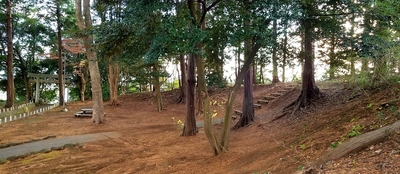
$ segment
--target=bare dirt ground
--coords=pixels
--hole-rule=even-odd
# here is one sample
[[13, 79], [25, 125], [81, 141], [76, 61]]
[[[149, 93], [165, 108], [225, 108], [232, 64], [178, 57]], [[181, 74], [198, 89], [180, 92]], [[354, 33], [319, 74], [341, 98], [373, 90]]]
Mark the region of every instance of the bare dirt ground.
[[[325, 152], [350, 138], [350, 134], [355, 135], [364, 133], [392, 123], [400, 119], [399, 100], [400, 86], [394, 86], [368, 91], [352, 88], [332, 83], [324, 83], [319, 86], [325, 97], [314, 105], [292, 116], [285, 116], [274, 122], [270, 121], [282, 113], [283, 108], [295, 100], [300, 92], [300, 84], [281, 84], [274, 85], [255, 85], [254, 90], [254, 101], [261, 99], [265, 96], [282, 90], [285, 86], [296, 85], [297, 87], [256, 110], [256, 121], [249, 126], [231, 132], [229, 152], [215, 157], [201, 127], [198, 135], [191, 137], [181, 137], [181, 130], [177, 122], [184, 119], [185, 105], [175, 103], [179, 91], [164, 92], [165, 111], [157, 113], [155, 101], [151, 92], [127, 95], [119, 97], [121, 105], [116, 107], [105, 105], [107, 116], [107, 124], [95, 125], [86, 118], [75, 118], [73, 114], [83, 108], [91, 108], [91, 102], [75, 102], [67, 105], [69, 112], [61, 112], [59, 108], [34, 116], [0, 125], [0, 143], [18, 142], [50, 136], [63, 137], [73, 135], [114, 131], [120, 133], [122, 137], [86, 143], [82, 148], [68, 148], [63, 150], [37, 154], [0, 165], [0, 173], [190, 173], [293, 173], [314, 161]], [[321, 173], [400, 173], [400, 129], [385, 141], [338, 160], [330, 161]], [[218, 112], [217, 117], [222, 117], [224, 112], [222, 103], [226, 100], [229, 89], [211, 91], [212, 100], [218, 101], [212, 108]], [[242, 93], [238, 93], [235, 108], [240, 110], [242, 101]], [[219, 138], [222, 125], [214, 125], [215, 131]], [[388, 106], [380, 105], [392, 101]], [[202, 120], [200, 115], [196, 120]]]

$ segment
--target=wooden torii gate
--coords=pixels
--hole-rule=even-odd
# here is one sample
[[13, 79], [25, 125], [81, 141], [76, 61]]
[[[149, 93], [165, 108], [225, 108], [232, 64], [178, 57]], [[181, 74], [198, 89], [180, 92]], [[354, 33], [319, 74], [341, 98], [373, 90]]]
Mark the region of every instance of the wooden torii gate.
[[[39, 91], [40, 83], [59, 83], [58, 79], [58, 75], [41, 74], [29, 73], [28, 72], [28, 77], [30, 78], [29, 82], [32, 83], [36, 83], [35, 99], [35, 103], [39, 103], [40, 94]], [[70, 80], [66, 79], [72, 77], [69, 75], [64, 75], [64, 82], [65, 84], [69, 84], [70, 82]]]

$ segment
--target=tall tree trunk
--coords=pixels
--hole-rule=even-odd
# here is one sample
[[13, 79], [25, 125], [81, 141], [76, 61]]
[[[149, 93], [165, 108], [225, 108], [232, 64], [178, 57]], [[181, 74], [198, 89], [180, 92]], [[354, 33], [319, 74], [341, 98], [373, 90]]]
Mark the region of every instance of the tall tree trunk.
[[332, 33], [330, 38], [331, 40], [329, 52], [329, 79], [333, 79], [335, 76], [336, 63], [335, 62], [336, 57], [335, 55], [336, 39], [335, 32], [333, 35]]
[[164, 111], [163, 105], [161, 93], [161, 89], [160, 78], [159, 74], [160, 74], [159, 70], [158, 65], [156, 62], [153, 66], [154, 82], [154, 89], [156, 94], [157, 108], [160, 113], [163, 109]]
[[118, 100], [118, 93], [119, 75], [120, 71], [119, 64], [111, 60], [108, 66], [108, 79], [110, 91], [110, 104], [111, 106], [115, 106], [119, 105]]
[[85, 101], [86, 83], [87, 79], [89, 78], [88, 73], [87, 65], [87, 61], [86, 60], [81, 60], [78, 66], [79, 68], [78, 74], [79, 78], [79, 83], [78, 81], [80, 93], [80, 101], [84, 102]]
[[[254, 120], [253, 92], [252, 88], [253, 88], [252, 82], [253, 78], [253, 71], [249, 70], [246, 75], [244, 79], [244, 92], [242, 110], [242, 115], [239, 120], [234, 127], [236, 129], [247, 125]], [[245, 60], [249, 59], [250, 54], [253, 49], [252, 46], [253, 42], [250, 40], [246, 40], [244, 44], [244, 58]], [[251, 25], [251, 21], [246, 21], [244, 26], [248, 29], [250, 29]], [[249, 1], [246, 1], [247, 6], [249, 5]], [[252, 69], [251, 66], [250, 69]], [[254, 63], [254, 58], [253, 61]]]
[[[286, 29], [284, 32], [283, 48], [283, 52], [282, 69], [282, 82], [285, 82], [286, 80], [285, 75], [286, 77], [286, 65], [288, 53], [288, 46], [287, 39], [288, 41]], [[287, 24], [285, 24], [285, 29], [287, 28]]]
[[252, 80], [252, 84], [258, 84], [256, 76], [257, 76], [257, 61], [255, 60], [253, 60], [253, 66], [251, 67], [252, 69], [251, 73], [253, 74], [251, 76]]
[[7, 28], [6, 27], [7, 33], [7, 82], [7, 99], [5, 104], [5, 108], [9, 108], [14, 106], [15, 98], [15, 88], [14, 84], [13, 65], [13, 43], [12, 24], [12, 0], [7, 0], [6, 18]]
[[264, 66], [263, 64], [260, 64], [260, 71], [259, 69], [260, 73], [260, 77], [259, 80], [261, 84], [265, 84], [264, 79], [263, 65]]
[[277, 53], [277, 19], [274, 19], [273, 22], [273, 32], [274, 34], [273, 38], [274, 42], [272, 54], [272, 62], [273, 66], [272, 75], [272, 83], [278, 83], [279, 81], [278, 74], [278, 70]]
[[234, 127], [234, 128], [238, 128], [246, 126], [252, 122], [254, 121], [254, 111], [253, 94], [252, 77], [253, 73], [250, 71], [252, 71], [251, 67], [246, 74], [245, 78], [244, 79], [244, 95], [242, 109], [242, 115], [239, 120]]
[[181, 88], [180, 90], [181, 92], [180, 101], [178, 102], [182, 103], [186, 103], [186, 98], [187, 84], [186, 75], [187, 77], [186, 69], [185, 56], [182, 54], [180, 54], [179, 58], [180, 62], [181, 78], [180, 76], [181, 82]]
[[121, 70], [121, 76], [123, 80], [120, 81], [121, 95], [125, 95], [127, 92], [127, 80], [125, 80], [129, 78], [127, 71], [126, 73], [126, 68], [123, 68], [123, 70]]
[[61, 24], [61, 17], [60, 0], [57, 0], [56, 3], [56, 7], [57, 25], [57, 31], [58, 49], [58, 74], [59, 92], [59, 106], [64, 106], [64, 102], [65, 102], [64, 98], [64, 94], [63, 71], [64, 70], [63, 66], [62, 47], [62, 43]]
[[197, 130], [195, 116], [195, 85], [196, 81], [195, 76], [195, 60], [194, 55], [193, 53], [189, 55], [188, 60], [188, 64], [187, 71], [188, 69], [187, 76], [187, 80], [186, 105], [186, 113], [183, 131], [181, 136], [191, 136], [196, 135], [198, 131]]
[[351, 56], [350, 63], [350, 72], [351, 76], [354, 76], [355, 74], [355, 63], [354, 59], [356, 58], [352, 57]]
[[[207, 138], [213, 150], [215, 155], [220, 154], [221, 150], [213, 131], [211, 122], [212, 116], [209, 97], [205, 79], [204, 60], [201, 56], [196, 56], [194, 52], [192, 52], [188, 61], [189, 63], [188, 71], [190, 71], [192, 64], [189, 62], [193, 62], [193, 58], [195, 60], [197, 69], [197, 73], [198, 85], [200, 97], [199, 101], [200, 101], [204, 110], [203, 117], [204, 115], [204, 130]], [[200, 8], [200, 4], [196, 9], [194, 6], [194, 0], [189, 0], [187, 1], [189, 12], [193, 19], [192, 20], [191, 27], [195, 27], [204, 30], [205, 28], [205, 22], [204, 17], [207, 12], [207, 8]], [[190, 82], [190, 79], [195, 77], [191, 77], [191, 72], [188, 72], [188, 82]], [[197, 44], [193, 46], [197, 46], [202, 49], [201, 43], [197, 43]], [[196, 13], [197, 10], [202, 13]], [[192, 88], [188, 84], [188, 88]], [[196, 127], [195, 122], [193, 127]], [[188, 100], [187, 103], [192, 102]], [[204, 1], [204, 5], [207, 3]], [[188, 93], [187, 95], [189, 95], [189, 91]]]
[[29, 81], [29, 78], [27, 76], [27, 72], [22, 72], [23, 76], [24, 83], [26, 88], [26, 97], [27, 101], [32, 101], [32, 89], [31, 85]]
[[316, 86], [314, 74], [314, 57], [312, 43], [313, 43], [312, 38], [312, 31], [311, 22], [307, 22], [305, 29], [305, 45], [304, 43], [305, 49], [304, 66], [304, 70], [302, 74], [302, 87], [303, 93], [305, 97], [305, 100], [309, 100], [315, 98], [317, 98], [319, 94], [319, 90], [317, 86]]
[[237, 56], [237, 65], [236, 72], [236, 76], [237, 78], [241, 68], [240, 65], [241, 60], [240, 55], [241, 50], [240, 49], [241, 47], [239, 42]]
[[314, 74], [314, 60], [313, 49], [312, 42], [313, 44], [312, 29], [313, 28], [311, 19], [306, 19], [302, 21], [302, 24], [304, 28], [304, 66], [302, 76], [302, 89], [301, 93], [296, 101], [290, 105], [288, 106], [294, 105], [294, 108], [292, 112], [292, 115], [298, 110], [302, 107], [306, 107], [310, 105], [312, 99], [318, 99], [320, 96], [319, 88], [316, 86]]
[[361, 69], [363, 72], [369, 74], [370, 73], [369, 66], [369, 60], [366, 58], [362, 58], [362, 59], [361, 63], [362, 61]]
[[80, 99], [83, 103], [85, 101], [85, 97], [86, 85], [86, 81], [84, 75], [82, 74], [79, 78], [79, 83], [80, 95]]
[[217, 155], [221, 153], [221, 149], [219, 144], [214, 133], [213, 134], [212, 123], [212, 114], [210, 106], [210, 101], [206, 84], [204, 66], [204, 59], [196, 56], [196, 64], [198, 77], [198, 81], [199, 93], [201, 100], [200, 99], [203, 108], [204, 122], [204, 129], [207, 139], [208, 137], [209, 143], [210, 143], [215, 155]]
[[220, 147], [222, 149], [219, 151], [223, 152], [227, 151], [229, 146], [230, 126], [230, 124], [233, 112], [233, 105], [235, 101], [237, 94], [244, 79], [247, 73], [251, 68], [250, 67], [253, 60], [261, 46], [258, 42], [252, 48], [252, 49], [248, 57], [245, 61], [236, 79], [233, 87], [231, 92], [229, 94], [225, 109], [226, 109], [224, 117], [223, 129], [222, 131]]
[[[91, 79], [92, 88], [93, 110], [92, 122], [98, 124], [105, 122], [104, 110], [101, 85], [101, 81], [99, 69], [98, 65], [97, 54], [95, 48], [91, 45], [93, 45], [93, 35], [91, 34], [83, 36], [84, 46], [86, 50], [86, 55], [89, 63], [89, 71]], [[83, 21], [82, 12], [82, 0], [75, 0], [76, 6], [76, 12], [77, 22], [78, 26], [81, 31], [92, 28], [92, 22], [90, 12], [90, 0], [83, 0], [83, 10], [85, 18], [85, 21]]]
[[31, 102], [33, 101], [32, 94], [32, 89], [31, 84], [29, 80], [29, 77], [27, 77], [27, 73], [25, 69], [25, 72], [22, 72], [23, 76], [23, 80], [26, 88], [26, 98], [27, 102]]
[[282, 82], [285, 82], [286, 80], [286, 62], [288, 54], [287, 45], [287, 33], [285, 32], [284, 36], [283, 45], [283, 49], [282, 64]]
[[[351, 73], [350, 71], [351, 76], [353, 76], [354, 78], [355, 72], [355, 67], [356, 51], [357, 49], [355, 44], [353, 40], [351, 43], [350, 63], [350, 69]], [[353, 36], [355, 32], [355, 16], [356, 15], [352, 14], [350, 22], [351, 22], [351, 24], [350, 35]]]

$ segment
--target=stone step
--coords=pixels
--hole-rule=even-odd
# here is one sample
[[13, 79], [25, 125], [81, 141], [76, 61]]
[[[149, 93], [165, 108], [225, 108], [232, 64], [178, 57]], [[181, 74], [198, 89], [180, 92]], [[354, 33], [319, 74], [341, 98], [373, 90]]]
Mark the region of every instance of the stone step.
[[232, 120], [236, 120], [238, 116], [234, 115], [232, 116]]
[[270, 102], [267, 100], [258, 100], [258, 103], [266, 104]]
[[262, 105], [260, 104], [254, 104], [254, 108], [256, 108], [260, 109]]
[[276, 97], [281, 96], [284, 94], [280, 93], [271, 93], [272, 96], [278, 96]]
[[285, 90], [289, 91], [294, 89], [296, 87], [294, 86], [288, 86], [284, 87], [284, 89]]
[[272, 96], [265, 96], [264, 99], [267, 100], [272, 100], [277, 98], [273, 96]]
[[242, 116], [240, 115], [242, 115], [242, 111], [238, 110], [235, 110], [235, 114]]

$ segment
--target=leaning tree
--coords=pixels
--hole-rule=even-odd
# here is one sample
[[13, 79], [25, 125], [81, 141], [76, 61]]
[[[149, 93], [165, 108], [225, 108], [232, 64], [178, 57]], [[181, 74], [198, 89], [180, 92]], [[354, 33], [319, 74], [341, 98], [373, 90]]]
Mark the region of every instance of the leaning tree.
[[[98, 60], [96, 51], [92, 44], [94, 44], [93, 39], [93, 35], [90, 33], [84, 33], [85, 30], [92, 30], [92, 21], [90, 11], [90, 0], [83, 0], [83, 5], [81, 0], [75, 0], [76, 8], [76, 12], [77, 22], [79, 29], [83, 34], [82, 38], [86, 52], [87, 60], [88, 58], [89, 69], [92, 87], [93, 111], [92, 122], [98, 124], [105, 122], [104, 110], [101, 85], [100, 73], [98, 65]], [[83, 7], [83, 12], [82, 10]]]

